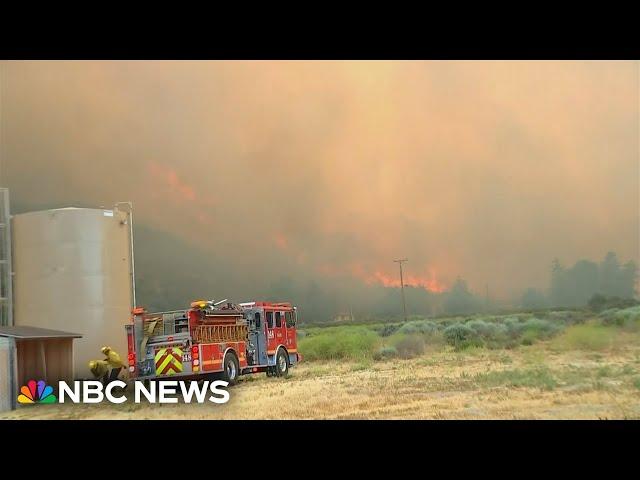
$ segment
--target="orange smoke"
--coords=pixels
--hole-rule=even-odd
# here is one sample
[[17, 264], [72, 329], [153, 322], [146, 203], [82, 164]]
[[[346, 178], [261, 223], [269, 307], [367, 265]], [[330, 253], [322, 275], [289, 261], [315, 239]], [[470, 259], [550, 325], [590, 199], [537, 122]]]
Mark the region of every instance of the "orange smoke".
[[308, 258], [308, 253], [297, 245], [294, 238], [294, 242], [290, 242], [289, 238], [284, 233], [277, 231], [271, 235], [271, 241], [278, 249], [284, 252], [293, 259], [299, 265], [306, 265]]

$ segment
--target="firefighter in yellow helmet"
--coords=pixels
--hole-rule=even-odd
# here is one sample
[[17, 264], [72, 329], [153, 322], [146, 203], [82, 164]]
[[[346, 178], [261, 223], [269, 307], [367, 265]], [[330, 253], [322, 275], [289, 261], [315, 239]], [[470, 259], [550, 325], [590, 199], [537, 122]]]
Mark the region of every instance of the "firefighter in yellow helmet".
[[116, 352], [111, 349], [111, 347], [106, 346], [101, 349], [103, 354], [107, 357], [106, 360], [112, 368], [124, 368], [125, 366], [120, 357]]
[[101, 352], [107, 357], [102, 361], [107, 363], [111, 370], [108, 380], [112, 381], [117, 379], [121, 371], [125, 366], [121, 359], [119, 355], [108, 346], [103, 346]]
[[108, 380], [109, 366], [108, 362], [105, 360], [91, 360], [88, 364], [90, 370], [96, 379], [101, 379], [104, 385]]

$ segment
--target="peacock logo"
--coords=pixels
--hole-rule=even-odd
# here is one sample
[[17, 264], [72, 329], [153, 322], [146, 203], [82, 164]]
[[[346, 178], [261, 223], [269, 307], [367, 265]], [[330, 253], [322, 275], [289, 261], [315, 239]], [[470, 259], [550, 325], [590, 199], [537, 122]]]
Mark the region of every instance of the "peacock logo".
[[45, 381], [41, 380], [37, 382], [34, 380], [30, 380], [26, 385], [21, 387], [20, 392], [17, 399], [18, 403], [24, 404], [49, 403], [56, 403], [57, 399], [55, 395], [53, 395], [53, 387], [46, 385]]

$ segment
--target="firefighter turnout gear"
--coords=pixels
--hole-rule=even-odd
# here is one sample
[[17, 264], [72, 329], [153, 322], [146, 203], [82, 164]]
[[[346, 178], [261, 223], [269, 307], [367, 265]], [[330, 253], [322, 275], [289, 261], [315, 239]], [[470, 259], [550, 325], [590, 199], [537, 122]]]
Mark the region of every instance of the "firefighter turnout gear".
[[105, 360], [93, 360], [88, 363], [89, 369], [96, 379], [100, 379], [106, 376], [109, 370], [109, 363]]
[[107, 357], [106, 360], [111, 368], [122, 368], [126, 366], [122, 361], [119, 355], [109, 347], [103, 347], [101, 350], [103, 354]]
[[96, 379], [101, 379], [104, 384], [117, 379], [120, 373], [125, 365], [118, 354], [109, 347], [107, 346], [101, 348], [101, 352], [105, 355], [106, 358], [99, 360], [93, 360], [88, 363], [89, 369]]

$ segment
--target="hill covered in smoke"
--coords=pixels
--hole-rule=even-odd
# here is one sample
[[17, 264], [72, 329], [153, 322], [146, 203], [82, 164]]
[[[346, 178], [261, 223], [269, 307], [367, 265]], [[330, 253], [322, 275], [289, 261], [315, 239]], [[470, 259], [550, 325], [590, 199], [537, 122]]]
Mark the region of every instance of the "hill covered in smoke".
[[[391, 312], [399, 305], [396, 257], [409, 257], [405, 278], [412, 312], [432, 311], [446, 306], [467, 309], [478, 303], [517, 304], [524, 290], [532, 287], [528, 302], [547, 301], [551, 260], [557, 256], [568, 266], [584, 259], [597, 262], [610, 249], [625, 260], [640, 261], [638, 198], [639, 62], [464, 62], [340, 62], [255, 62], [89, 61], [1, 62], [0, 70], [0, 185], [10, 187], [13, 202], [40, 206], [111, 205], [116, 201], [132, 201], [140, 232], [139, 287], [151, 304], [173, 308], [197, 294], [240, 298], [288, 296], [305, 307], [309, 315], [322, 320], [336, 311]], [[460, 302], [444, 302], [449, 291], [459, 292]]]

